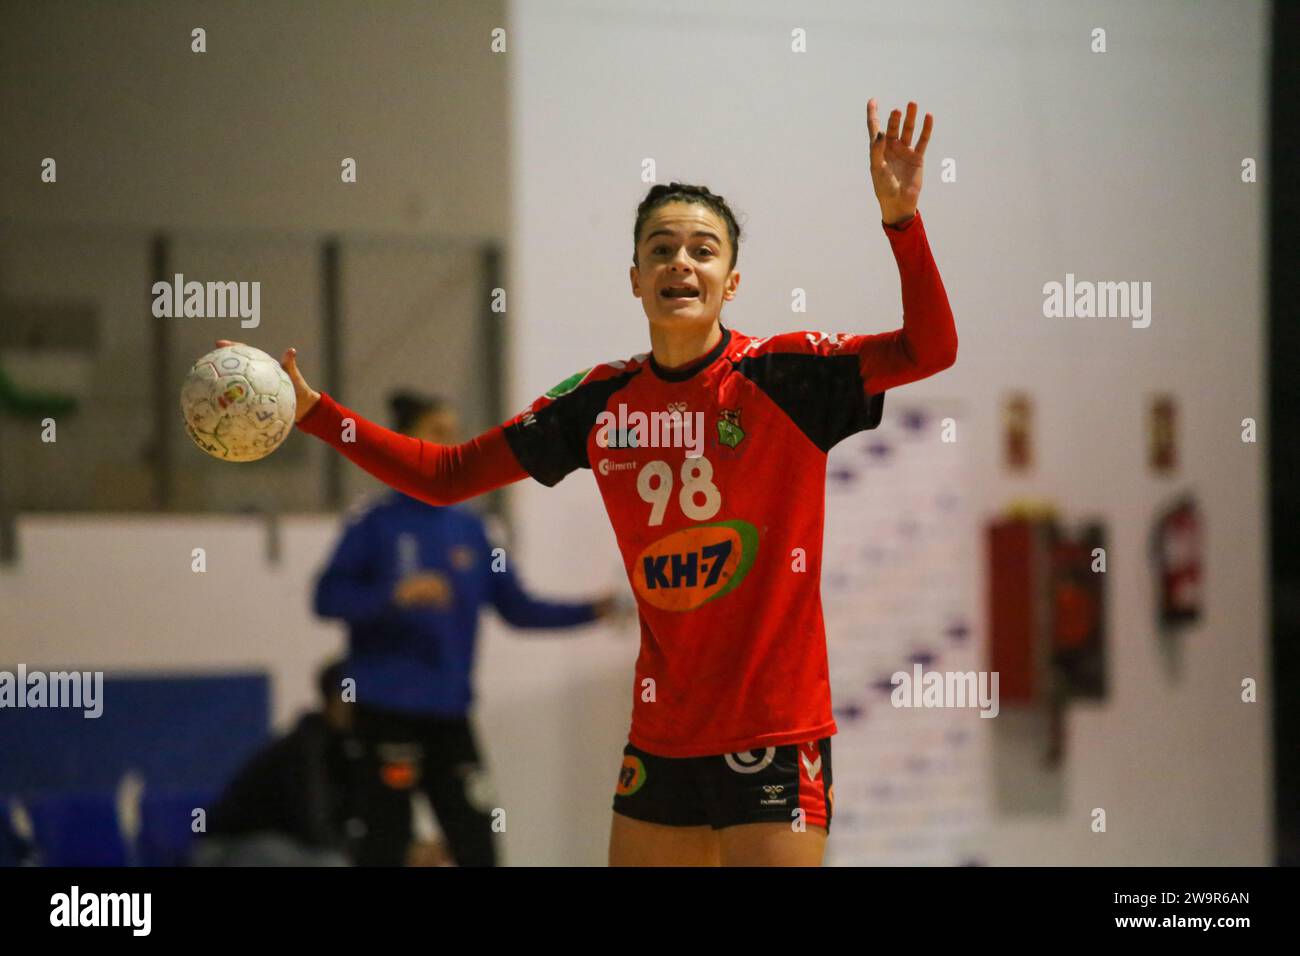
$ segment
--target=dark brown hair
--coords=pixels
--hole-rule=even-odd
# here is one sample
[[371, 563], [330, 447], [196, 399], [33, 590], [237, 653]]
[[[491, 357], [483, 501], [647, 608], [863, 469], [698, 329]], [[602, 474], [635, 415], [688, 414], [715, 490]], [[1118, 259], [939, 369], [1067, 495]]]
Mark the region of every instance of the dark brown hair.
[[404, 434], [426, 413], [441, 411], [447, 407], [447, 401], [440, 396], [423, 394], [407, 390], [398, 390], [390, 393], [388, 400], [393, 422], [393, 429]]
[[653, 211], [670, 202], [681, 202], [705, 205], [721, 217], [726, 224], [731, 246], [730, 269], [734, 269], [737, 260], [741, 229], [735, 216], [723, 197], [712, 193], [707, 187], [675, 182], [666, 185], [658, 184], [652, 187], [638, 206], [634, 229], [633, 263], [637, 265], [637, 250], [643, 226]]

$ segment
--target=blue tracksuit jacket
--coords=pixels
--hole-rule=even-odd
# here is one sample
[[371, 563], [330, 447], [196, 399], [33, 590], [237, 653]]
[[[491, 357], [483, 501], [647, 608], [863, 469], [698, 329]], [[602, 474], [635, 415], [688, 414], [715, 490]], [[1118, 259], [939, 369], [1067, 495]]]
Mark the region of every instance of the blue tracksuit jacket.
[[[465, 717], [473, 698], [471, 681], [480, 606], [490, 602], [512, 626], [523, 628], [562, 628], [595, 620], [593, 604], [540, 601], [524, 592], [507, 555], [504, 571], [493, 571], [492, 549], [482, 521], [474, 512], [458, 506], [433, 507], [394, 490], [349, 522], [329, 564], [317, 581], [313, 606], [318, 615], [345, 620], [350, 629], [347, 675], [357, 680], [357, 703], [387, 710], [450, 718]], [[397, 583], [408, 573], [439, 572], [449, 579], [453, 596], [449, 607], [398, 608], [391, 598]]]

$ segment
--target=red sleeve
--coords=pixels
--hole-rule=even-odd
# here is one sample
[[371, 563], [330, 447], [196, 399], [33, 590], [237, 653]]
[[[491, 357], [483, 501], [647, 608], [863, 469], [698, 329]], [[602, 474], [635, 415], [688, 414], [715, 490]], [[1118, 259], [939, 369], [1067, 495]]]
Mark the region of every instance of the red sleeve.
[[921, 217], [919, 212], [900, 228], [884, 226], [899, 268], [903, 309], [903, 327], [891, 332], [862, 336], [853, 349], [858, 354], [863, 382], [868, 393], [876, 393], [927, 377], [949, 367], [955, 362], [958, 342], [953, 315], [936, 265], [932, 256]]
[[[479, 495], [527, 476], [506, 441], [502, 426], [498, 425], [468, 442], [455, 446], [445, 446], [402, 435], [374, 423], [338, 404], [327, 393], [321, 393], [320, 401], [296, 424], [298, 428], [328, 443], [353, 462], [388, 485], [410, 496], [434, 505], [448, 505]], [[344, 441], [345, 422], [348, 418], [356, 423], [354, 441]]]

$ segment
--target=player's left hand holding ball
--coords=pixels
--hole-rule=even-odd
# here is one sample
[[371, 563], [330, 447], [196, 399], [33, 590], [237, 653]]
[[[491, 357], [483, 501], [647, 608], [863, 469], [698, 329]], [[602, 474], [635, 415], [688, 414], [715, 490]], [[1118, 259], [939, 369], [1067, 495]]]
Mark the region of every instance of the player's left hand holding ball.
[[933, 127], [933, 116], [926, 112], [920, 136], [913, 147], [912, 141], [917, 113], [917, 103], [908, 102], [905, 118], [901, 110], [894, 109], [890, 115], [887, 130], [882, 133], [878, 119], [876, 99], [868, 101], [867, 112], [870, 141], [870, 169], [876, 195], [881, 207], [883, 221], [888, 225], [897, 225], [915, 214], [922, 183], [923, 158]]
[[204, 452], [223, 460], [247, 462], [264, 458], [285, 441], [295, 422], [307, 414], [320, 397], [307, 384], [296, 367], [295, 349], [286, 350], [281, 364], [260, 349], [230, 340], [218, 340], [216, 349], [200, 358], [189, 370], [182, 389], [181, 406], [187, 434]]

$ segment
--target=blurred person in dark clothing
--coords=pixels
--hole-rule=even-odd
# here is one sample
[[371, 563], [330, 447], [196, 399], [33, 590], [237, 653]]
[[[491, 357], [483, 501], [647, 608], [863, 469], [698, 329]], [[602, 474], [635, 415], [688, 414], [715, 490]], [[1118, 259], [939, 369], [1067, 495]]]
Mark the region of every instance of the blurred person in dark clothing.
[[254, 755], [238, 772], [208, 816], [208, 835], [196, 847], [193, 861], [199, 865], [336, 866], [354, 863], [355, 842], [360, 838], [356, 797], [362, 765], [362, 747], [351, 737], [352, 707], [342, 695], [343, 668], [340, 660], [323, 668], [317, 677], [322, 709], [304, 714], [291, 732]]
[[[345, 676], [356, 681], [355, 733], [365, 744], [369, 765], [362, 783], [367, 834], [358, 856], [363, 864], [400, 865], [412, 844], [410, 794], [415, 787], [427, 794], [457, 865], [491, 866], [497, 861], [492, 835], [494, 800], [468, 716], [473, 699], [472, 676], [481, 606], [490, 604], [515, 628], [559, 629], [592, 622], [616, 613], [620, 606], [613, 593], [593, 602], [569, 603], [538, 600], [525, 592], [502, 550], [494, 552], [482, 519], [467, 507], [435, 507], [392, 490], [352, 517], [315, 590], [315, 610], [320, 616], [343, 619], [350, 630]], [[414, 438], [450, 446], [460, 441], [456, 410], [439, 398], [402, 391], [389, 396], [396, 431]]]

